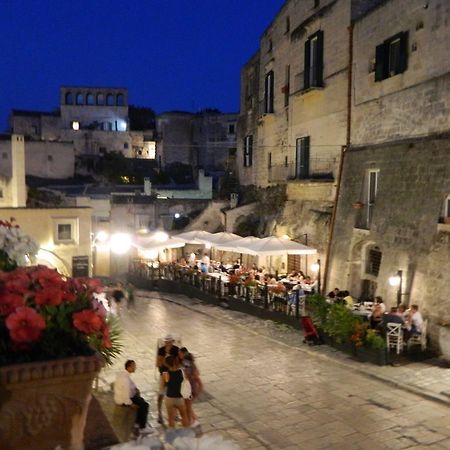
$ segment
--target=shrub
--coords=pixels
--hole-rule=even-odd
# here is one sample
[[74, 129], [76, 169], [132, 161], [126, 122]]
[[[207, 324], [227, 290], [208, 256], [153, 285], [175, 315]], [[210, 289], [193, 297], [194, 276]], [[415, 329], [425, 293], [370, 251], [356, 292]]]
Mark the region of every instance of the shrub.
[[345, 342], [349, 340], [354, 333], [356, 328], [362, 321], [362, 319], [354, 315], [346, 306], [339, 304], [334, 304], [330, 306], [327, 316], [324, 331], [335, 338], [337, 342]]

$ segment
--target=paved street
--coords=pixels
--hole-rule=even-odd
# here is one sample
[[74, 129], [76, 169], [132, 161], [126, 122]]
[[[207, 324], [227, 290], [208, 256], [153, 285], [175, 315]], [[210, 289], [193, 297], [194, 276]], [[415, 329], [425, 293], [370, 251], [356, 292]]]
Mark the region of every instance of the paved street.
[[[125, 351], [114, 367], [103, 372], [100, 388], [107, 389], [114, 378], [115, 371], [122, 367], [124, 360], [134, 358], [139, 366], [134, 377], [144, 396], [151, 399], [153, 413], [156, 405], [154, 392], [158, 380], [154, 366], [157, 338], [169, 333], [180, 334], [184, 343], [196, 356], [207, 394], [195, 407], [204, 433], [216, 431], [238, 443], [242, 449], [394, 449], [413, 448], [450, 449], [450, 408], [364, 375], [317, 353], [302, 350], [300, 333], [253, 318], [199, 303], [195, 300], [169, 294], [138, 291], [135, 310], [121, 310], [121, 319], [124, 329]], [[448, 369], [443, 369], [442, 374], [448, 377]]]

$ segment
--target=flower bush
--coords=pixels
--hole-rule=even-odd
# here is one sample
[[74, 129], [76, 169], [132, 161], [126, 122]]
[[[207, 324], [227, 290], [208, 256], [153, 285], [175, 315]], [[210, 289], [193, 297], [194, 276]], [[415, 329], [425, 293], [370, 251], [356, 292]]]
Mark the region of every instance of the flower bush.
[[273, 286], [269, 287], [269, 292], [273, 293], [275, 295], [280, 295], [286, 293], [287, 289], [286, 288], [283, 284], [280, 283], [275, 286]]
[[0, 221], [0, 271], [9, 271], [14, 269], [19, 266], [25, 266], [34, 256], [38, 250], [38, 246], [36, 242], [24, 233], [16, 223], [14, 218], [11, 218], [10, 221]]
[[[90, 355], [95, 348], [102, 353], [108, 363], [121, 349], [113, 344], [110, 332], [110, 324], [103, 304], [96, 299], [96, 294], [104, 289], [98, 280], [86, 278], [66, 278], [46, 266], [32, 266], [24, 268], [18, 268], [9, 272], [0, 272], [0, 364], [6, 364], [33, 360], [52, 359], [78, 355]], [[113, 342], [117, 344], [117, 333], [115, 323], [112, 327], [114, 331]]]
[[241, 276], [238, 274], [230, 274], [229, 277], [229, 284], [232, 285], [236, 285], [241, 283]]

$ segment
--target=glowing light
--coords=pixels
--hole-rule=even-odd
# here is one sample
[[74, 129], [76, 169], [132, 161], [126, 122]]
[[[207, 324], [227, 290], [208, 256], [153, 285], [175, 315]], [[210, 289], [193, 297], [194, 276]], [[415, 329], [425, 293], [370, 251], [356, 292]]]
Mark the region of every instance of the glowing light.
[[80, 122], [78, 121], [72, 121], [72, 128], [74, 131], [78, 131], [80, 128]]
[[174, 216], [175, 219], [179, 219], [181, 216], [181, 214], [179, 213], [175, 213]]
[[158, 258], [158, 251], [154, 250], [145, 250], [141, 252], [142, 255], [145, 259], [154, 260]]
[[159, 242], [164, 242], [168, 240], [169, 239], [169, 235], [166, 233], [162, 231], [157, 231], [154, 235], [154, 239]]
[[290, 240], [290, 236], [286, 234], [281, 237], [281, 238], [285, 240]]
[[394, 287], [398, 287], [400, 285], [401, 281], [401, 277], [398, 275], [393, 276], [389, 277], [389, 284]]
[[206, 243], [205, 246], [205, 248], [209, 250], [210, 248], [211, 250], [211, 244], [210, 243]]
[[320, 264], [316, 262], [311, 265], [311, 271], [316, 272], [318, 272], [320, 268]]
[[108, 240], [109, 236], [107, 232], [102, 230], [97, 233], [94, 239], [94, 243], [96, 241], [103, 243], [104, 243]]
[[121, 255], [125, 254], [130, 250], [131, 244], [131, 236], [125, 233], [116, 233], [111, 236], [110, 243], [111, 251], [116, 254]]

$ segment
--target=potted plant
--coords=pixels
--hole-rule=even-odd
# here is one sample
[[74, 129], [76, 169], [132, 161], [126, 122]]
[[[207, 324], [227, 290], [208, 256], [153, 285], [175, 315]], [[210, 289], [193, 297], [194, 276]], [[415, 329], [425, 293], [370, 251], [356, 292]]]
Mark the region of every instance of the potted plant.
[[76, 450], [83, 448], [84, 427], [91, 394], [92, 381], [106, 361], [110, 361], [120, 350], [112, 341], [116, 342], [116, 334], [111, 340], [110, 327], [105, 308], [95, 295], [103, 288], [97, 280], [68, 278], [45, 266], [18, 267], [23, 263], [32, 259], [37, 246], [31, 239], [19, 232], [17, 226], [11, 223], [1, 223], [0, 228], [2, 239], [0, 243], [0, 306], [0, 384], [2, 388], [0, 398], [0, 441], [4, 450], [54, 448], [59, 445]]

